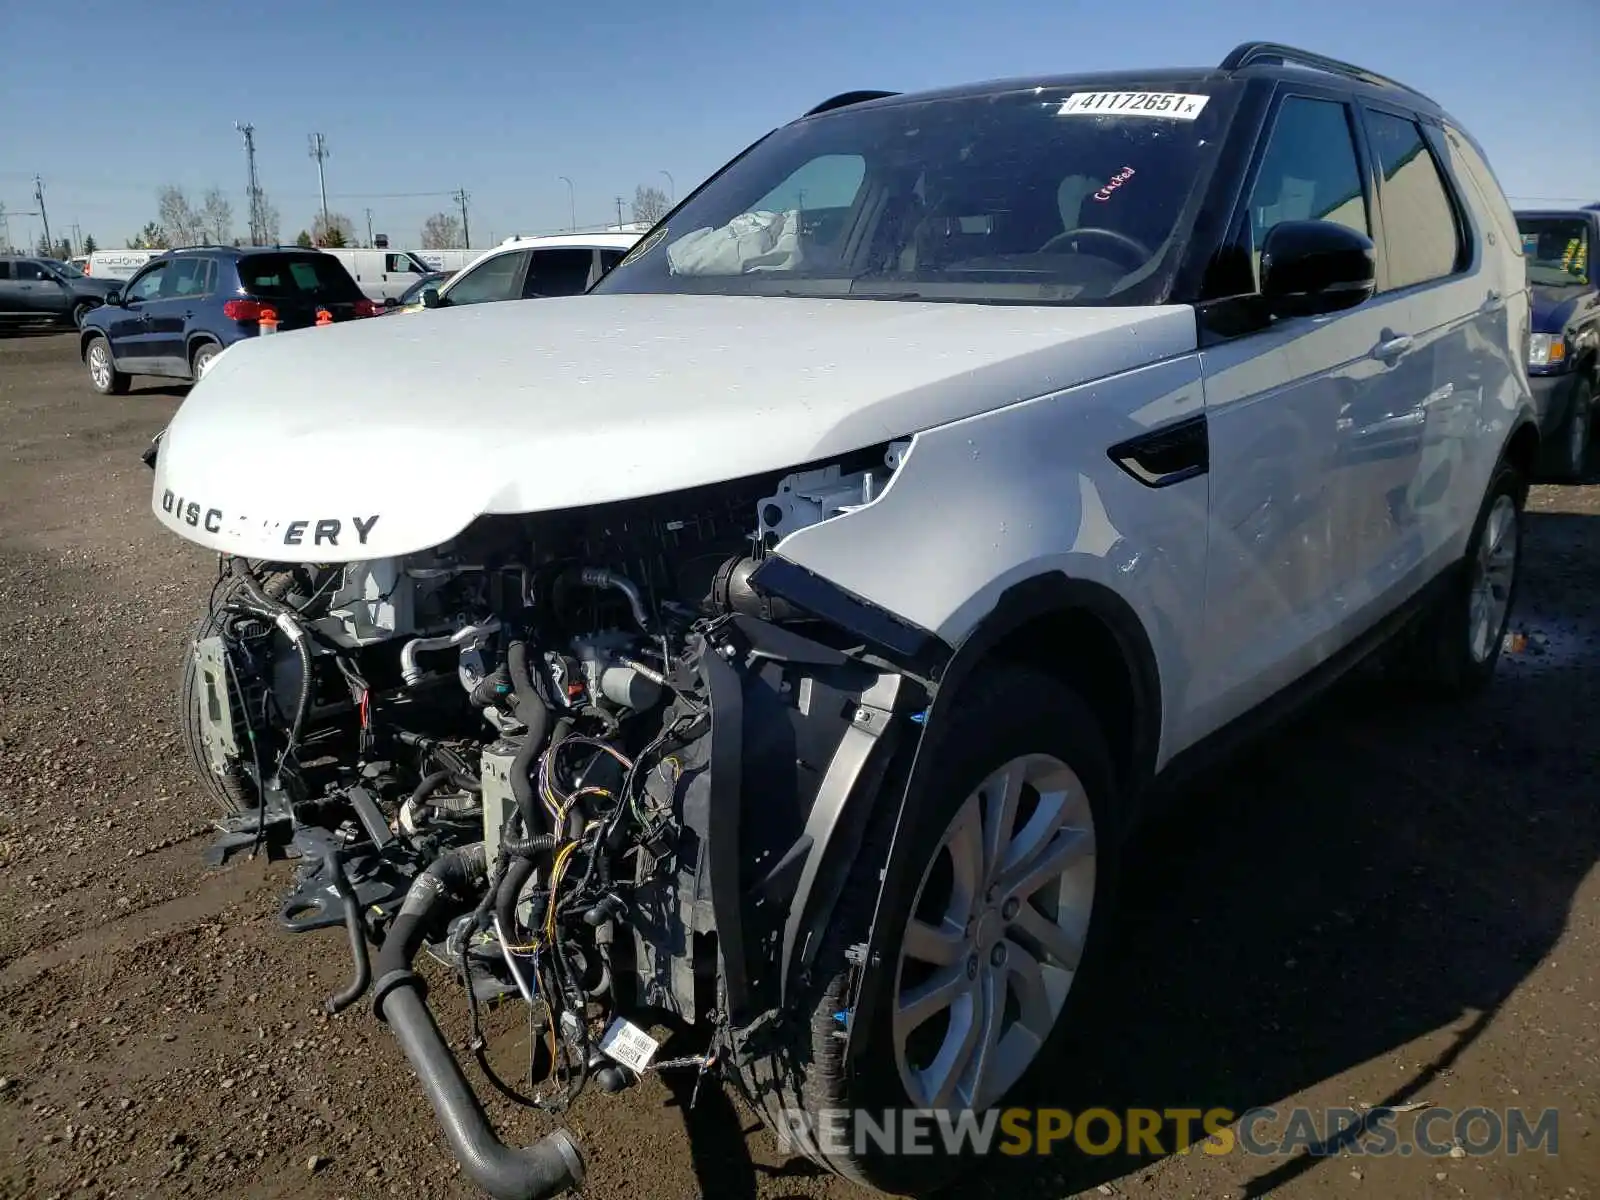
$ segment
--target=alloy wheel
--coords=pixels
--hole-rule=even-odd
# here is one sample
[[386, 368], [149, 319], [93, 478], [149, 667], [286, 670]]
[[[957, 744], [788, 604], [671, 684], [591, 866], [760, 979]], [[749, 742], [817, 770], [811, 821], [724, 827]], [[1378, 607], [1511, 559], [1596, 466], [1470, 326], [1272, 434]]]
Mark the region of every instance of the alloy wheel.
[[1517, 562], [1519, 532], [1516, 506], [1511, 496], [1502, 493], [1495, 500], [1486, 519], [1473, 563], [1469, 600], [1469, 647], [1473, 660], [1478, 663], [1486, 662], [1492, 655], [1497, 640], [1502, 637], [1508, 615]]
[[893, 1047], [902, 1083], [913, 1103], [923, 1107], [987, 1109], [1022, 1079], [1053, 1030], [1075, 979], [1088, 933], [1095, 892], [1096, 847], [1094, 821], [1088, 795], [1074, 770], [1051, 755], [1031, 754], [1011, 760], [990, 774], [959, 806], [924, 871], [900, 949], [891, 1018]]

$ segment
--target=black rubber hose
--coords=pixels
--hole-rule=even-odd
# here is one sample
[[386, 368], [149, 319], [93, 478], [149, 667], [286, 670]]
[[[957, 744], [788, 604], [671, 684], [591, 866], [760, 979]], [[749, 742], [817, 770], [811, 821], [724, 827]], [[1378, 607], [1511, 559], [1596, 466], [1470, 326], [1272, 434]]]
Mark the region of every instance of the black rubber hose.
[[[497, 888], [495, 902], [495, 914], [505, 937], [515, 941], [517, 936], [517, 926], [515, 915], [518, 896], [536, 868], [536, 860], [530, 856], [516, 856], [509, 861]], [[545, 840], [554, 841], [547, 835], [540, 835], [527, 841]]]
[[[298, 636], [289, 638], [300, 660], [301, 683], [294, 715], [283, 754], [284, 759], [298, 746], [304, 723], [310, 709], [313, 686], [313, 668], [309, 640], [302, 629]], [[233, 573], [250, 599], [268, 613], [284, 616], [298, 625], [298, 616], [291, 606], [281, 600], [271, 598], [262, 589], [241, 558], [234, 558]]]
[[446, 900], [487, 882], [487, 861], [483, 842], [442, 855], [413, 882], [380, 952], [374, 1005], [377, 1016], [389, 1026], [414, 1070], [458, 1161], [475, 1184], [496, 1200], [541, 1200], [581, 1186], [585, 1174], [582, 1156], [574, 1139], [564, 1130], [556, 1130], [529, 1148], [512, 1148], [499, 1140], [427, 1006], [423, 982], [409, 967], [426, 932]]
[[371, 983], [372, 973], [360, 903], [344, 869], [341, 854], [336, 848], [325, 855], [324, 863], [333, 885], [342, 902], [346, 929], [348, 934], [355, 971], [354, 977], [344, 989], [324, 1001], [324, 1009], [330, 1016], [339, 1013], [360, 999]]
[[534, 766], [544, 746], [550, 725], [550, 711], [534, 686], [528, 667], [526, 642], [519, 639], [510, 641], [507, 652], [507, 664], [515, 694], [517, 716], [528, 729], [513, 761], [511, 769], [511, 786], [527, 832], [531, 835], [541, 827], [532, 778]]
[[424, 777], [413, 792], [406, 804], [414, 809], [420, 807], [425, 800], [445, 784], [452, 781], [452, 772], [448, 769], [435, 771]]

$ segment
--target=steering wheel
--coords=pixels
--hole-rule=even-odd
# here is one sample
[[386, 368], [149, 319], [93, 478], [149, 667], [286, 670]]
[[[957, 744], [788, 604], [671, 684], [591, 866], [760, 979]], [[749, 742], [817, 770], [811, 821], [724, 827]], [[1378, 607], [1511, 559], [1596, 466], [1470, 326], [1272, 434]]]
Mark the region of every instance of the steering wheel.
[[1130, 270], [1140, 267], [1152, 257], [1151, 249], [1138, 240], [1128, 235], [1114, 230], [1098, 227], [1078, 227], [1053, 236], [1041, 247], [1038, 253], [1046, 253], [1070, 242], [1075, 242], [1081, 238], [1098, 239], [1107, 246], [1116, 248], [1113, 257], [1119, 259], [1131, 255], [1131, 260], [1124, 263]]

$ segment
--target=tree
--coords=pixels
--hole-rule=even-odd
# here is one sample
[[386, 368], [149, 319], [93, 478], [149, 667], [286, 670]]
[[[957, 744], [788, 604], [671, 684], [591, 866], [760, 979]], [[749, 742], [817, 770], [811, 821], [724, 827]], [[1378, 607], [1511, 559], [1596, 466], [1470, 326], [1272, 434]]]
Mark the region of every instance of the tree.
[[170, 241], [165, 230], [156, 222], [152, 221], [147, 223], [136, 237], [127, 241], [127, 249], [165, 249], [170, 248]]
[[640, 184], [637, 188], [632, 204], [632, 214], [635, 222], [653, 225], [669, 211], [670, 203], [666, 194], [661, 189]]
[[58, 240], [55, 253], [52, 257], [64, 262], [72, 257], [72, 247], [69, 239], [63, 238]]
[[207, 235], [206, 220], [202, 211], [196, 209], [182, 189], [174, 185], [166, 185], [158, 190], [158, 220], [166, 234], [170, 247], [190, 246], [203, 243]]
[[49, 240], [41, 232], [35, 250], [36, 255], [40, 257], [47, 258], [54, 257], [53, 249]]
[[303, 228], [296, 237], [296, 245], [302, 248], [314, 248], [314, 243], [311, 234]]
[[438, 212], [426, 218], [421, 231], [421, 248], [427, 250], [459, 248], [462, 243], [462, 231], [460, 221], [453, 215], [442, 212]]
[[199, 218], [205, 240], [215, 245], [227, 245], [233, 238], [233, 218], [231, 204], [220, 189], [213, 187], [206, 192]]
[[91, 255], [96, 252], [98, 248], [98, 243], [92, 234], [84, 237], [82, 248], [83, 255]]
[[314, 219], [311, 231], [313, 240], [317, 245], [332, 248], [343, 248], [354, 243], [354, 223], [348, 216], [338, 213], [329, 213], [325, 224], [323, 215], [319, 212]]

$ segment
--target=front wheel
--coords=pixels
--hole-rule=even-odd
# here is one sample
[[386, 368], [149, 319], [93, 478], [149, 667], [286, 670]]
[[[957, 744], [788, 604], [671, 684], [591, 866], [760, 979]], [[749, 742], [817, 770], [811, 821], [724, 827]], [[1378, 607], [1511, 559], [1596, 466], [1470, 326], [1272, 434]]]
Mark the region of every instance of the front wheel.
[[822, 1166], [866, 1185], [906, 1195], [948, 1183], [960, 1151], [933, 1138], [933, 1154], [888, 1154], [871, 1138], [829, 1136], [829, 1110], [858, 1110], [876, 1125], [904, 1110], [986, 1111], [1004, 1105], [1052, 1055], [1080, 993], [1079, 976], [1091, 966], [1106, 916], [1116, 842], [1110, 824], [1115, 778], [1103, 735], [1088, 705], [1054, 678], [1026, 667], [996, 667], [971, 684], [937, 752], [919, 833], [905, 849], [916, 885], [882, 914], [901, 934], [879, 969], [887, 972], [878, 1010], [847, 1015], [862, 1052], [851, 1072], [844, 1071], [840, 1019], [854, 995], [848, 947], [866, 937], [896, 805], [884, 803], [840, 900], [817, 960], [813, 992], [800, 1000], [810, 1022], [797, 1023], [786, 1047], [752, 1069], [748, 1083], [783, 1136]]
[[85, 318], [94, 306], [87, 302], [78, 302], [71, 310], [70, 318], [72, 326], [76, 329], [82, 329]]
[[85, 360], [92, 386], [102, 395], [121, 395], [127, 393], [131, 376], [115, 368], [108, 341], [105, 337], [97, 335], [90, 342], [85, 353]]

